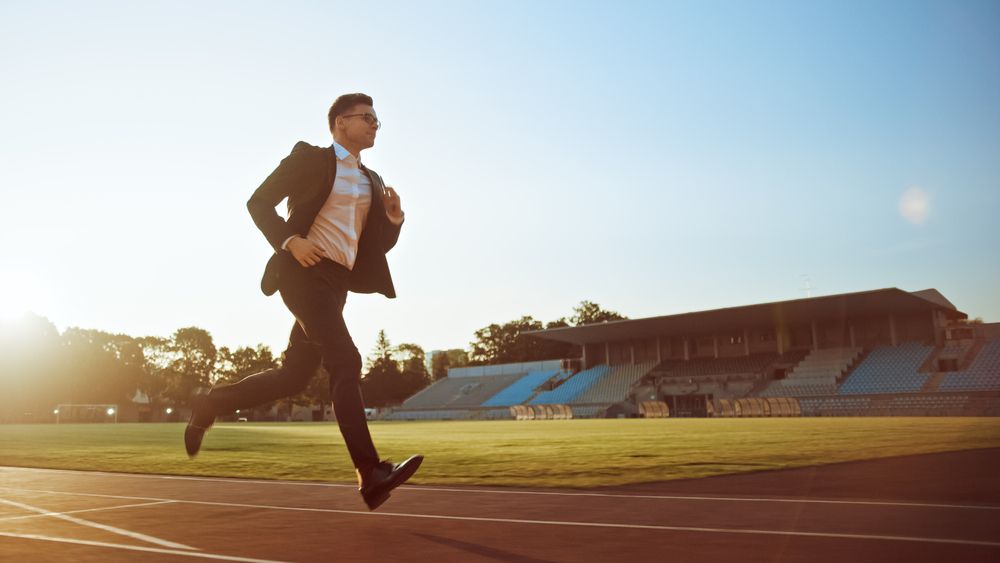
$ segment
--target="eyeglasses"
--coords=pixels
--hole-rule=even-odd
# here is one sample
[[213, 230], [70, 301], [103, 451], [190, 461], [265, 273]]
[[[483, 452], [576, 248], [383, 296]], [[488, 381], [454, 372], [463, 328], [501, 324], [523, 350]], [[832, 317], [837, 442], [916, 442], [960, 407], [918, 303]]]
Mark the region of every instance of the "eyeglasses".
[[366, 123], [370, 126], [374, 125], [377, 131], [381, 126], [381, 122], [374, 116], [370, 114], [366, 113], [358, 113], [360, 114], [355, 114], [340, 116], [346, 119], [346, 118], [359, 117], [363, 118]]

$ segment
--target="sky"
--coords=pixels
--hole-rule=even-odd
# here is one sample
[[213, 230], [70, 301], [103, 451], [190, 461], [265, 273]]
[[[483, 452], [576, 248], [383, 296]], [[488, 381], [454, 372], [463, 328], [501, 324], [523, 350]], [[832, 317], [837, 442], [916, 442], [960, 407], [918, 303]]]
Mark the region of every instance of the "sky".
[[430, 350], [468, 347], [477, 329], [529, 315], [546, 322], [569, 315], [583, 299], [636, 318], [889, 287], [913, 290], [935, 287], [970, 316], [1000, 322], [1000, 28], [1000, 3], [988, 1], [642, 2], [529, 1], [429, 2], [39, 2], [0, 1], [0, 319], [34, 311], [64, 329], [74, 326], [140, 336], [167, 336], [184, 326], [208, 329], [218, 346], [284, 346], [293, 320], [278, 297], [265, 298], [257, 285], [271, 249], [251, 220], [244, 202], [298, 140], [329, 146], [326, 112], [336, 95], [358, 91], [370, 94], [384, 127], [361, 159], [397, 189], [407, 218], [399, 242], [388, 256], [399, 298], [351, 294], [344, 314], [361, 354], [368, 355], [381, 328], [394, 344], [409, 342]]

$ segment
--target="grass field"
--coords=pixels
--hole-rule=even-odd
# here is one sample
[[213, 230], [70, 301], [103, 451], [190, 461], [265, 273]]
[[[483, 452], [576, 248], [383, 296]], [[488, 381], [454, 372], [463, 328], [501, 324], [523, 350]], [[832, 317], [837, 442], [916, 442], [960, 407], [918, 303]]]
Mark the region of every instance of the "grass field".
[[[585, 420], [518, 422], [376, 422], [370, 426], [381, 455], [399, 460], [415, 452], [428, 456], [413, 482], [427, 484], [469, 484], [564, 487], [594, 487], [803, 466], [911, 454], [1000, 446], [1000, 418], [778, 418], [766, 419]], [[116, 424], [0, 425], [0, 465], [89, 470], [347, 482], [355, 480], [347, 453], [335, 423], [233, 423], [216, 425], [207, 435], [201, 456], [189, 461], [182, 447], [183, 424]]]

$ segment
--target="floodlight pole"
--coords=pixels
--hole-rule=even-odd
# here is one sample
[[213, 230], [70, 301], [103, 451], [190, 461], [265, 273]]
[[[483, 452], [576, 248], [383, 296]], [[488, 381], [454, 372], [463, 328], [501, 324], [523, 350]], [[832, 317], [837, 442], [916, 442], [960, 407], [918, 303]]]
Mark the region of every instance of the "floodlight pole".
[[812, 291], [817, 288], [812, 284], [811, 277], [807, 274], [800, 274], [800, 276], [803, 280], [803, 287], [799, 289], [805, 292], [807, 298], [812, 298]]

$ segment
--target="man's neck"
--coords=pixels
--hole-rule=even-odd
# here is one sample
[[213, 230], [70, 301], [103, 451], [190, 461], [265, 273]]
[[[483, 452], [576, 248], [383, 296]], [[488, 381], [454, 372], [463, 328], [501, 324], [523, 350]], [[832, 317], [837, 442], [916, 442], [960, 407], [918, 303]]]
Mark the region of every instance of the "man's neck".
[[352, 154], [355, 158], [359, 158], [360, 151], [361, 149], [346, 142], [340, 139], [339, 140], [335, 134], [334, 136], [334, 141], [345, 149]]

